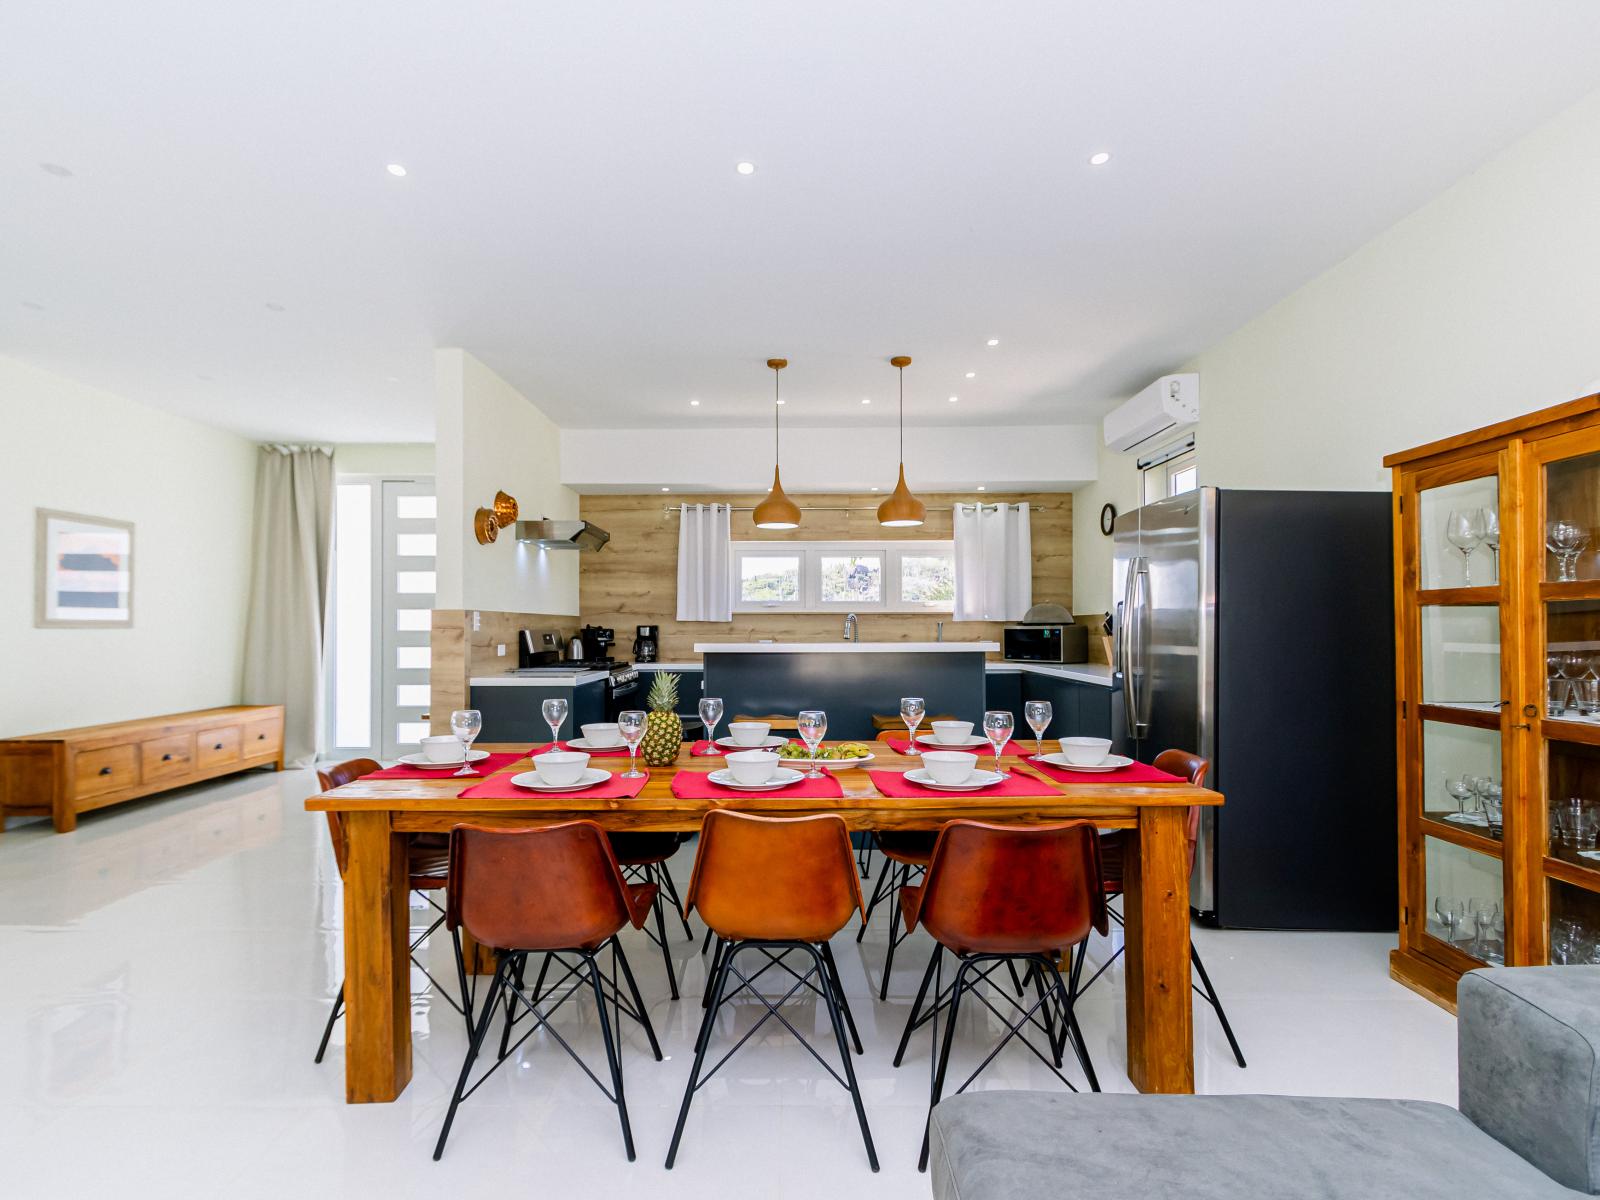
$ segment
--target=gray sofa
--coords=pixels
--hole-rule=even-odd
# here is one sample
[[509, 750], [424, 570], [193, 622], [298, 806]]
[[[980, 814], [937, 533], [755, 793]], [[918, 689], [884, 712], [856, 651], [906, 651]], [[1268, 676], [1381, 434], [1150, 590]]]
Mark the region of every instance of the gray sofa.
[[935, 1200], [1027, 1200], [1068, 1195], [1186, 1200], [1324, 1200], [1493, 1200], [1600, 1195], [1600, 967], [1565, 966], [1479, 970], [1462, 978], [1458, 996], [1459, 1109], [1420, 1101], [1249, 1096], [1158, 1096], [1021, 1092], [973, 1093], [946, 1099], [931, 1114], [931, 1164]]

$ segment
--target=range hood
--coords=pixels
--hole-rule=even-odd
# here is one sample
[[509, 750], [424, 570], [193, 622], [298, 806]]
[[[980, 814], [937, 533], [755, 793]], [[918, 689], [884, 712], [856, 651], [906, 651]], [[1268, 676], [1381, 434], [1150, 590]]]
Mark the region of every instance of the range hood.
[[592, 523], [582, 520], [560, 520], [540, 519], [515, 522], [515, 535], [518, 542], [535, 544], [544, 547], [597, 551], [609, 541], [610, 534]]

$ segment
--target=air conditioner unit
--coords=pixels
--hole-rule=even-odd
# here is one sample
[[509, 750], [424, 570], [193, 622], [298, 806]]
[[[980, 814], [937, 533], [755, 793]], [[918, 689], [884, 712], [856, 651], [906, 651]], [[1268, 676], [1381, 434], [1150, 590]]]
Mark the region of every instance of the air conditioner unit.
[[1198, 423], [1199, 416], [1199, 377], [1196, 373], [1163, 376], [1106, 416], [1103, 422], [1103, 435], [1106, 446], [1117, 451], [1126, 452], [1145, 447], [1155, 439], [1179, 434]]

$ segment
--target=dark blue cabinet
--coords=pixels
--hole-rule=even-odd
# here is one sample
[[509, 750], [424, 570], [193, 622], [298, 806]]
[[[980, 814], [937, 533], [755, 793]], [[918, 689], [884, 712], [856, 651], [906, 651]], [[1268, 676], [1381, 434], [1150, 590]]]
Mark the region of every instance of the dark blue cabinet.
[[[1075, 736], [1117, 738], [1116, 706], [1120, 701], [1120, 694], [1111, 687], [1053, 676], [1025, 673], [1015, 677], [1020, 681], [1021, 700], [1044, 700], [1050, 702], [1053, 708], [1052, 721], [1046, 736], [1057, 738]], [[1019, 729], [1026, 727], [1019, 704], [1017, 708]]]
[[1022, 713], [1022, 673], [1014, 672], [987, 672], [985, 691], [987, 708], [1012, 712], [1019, 728], [1024, 724]]
[[471, 688], [471, 704], [482, 713], [482, 728], [478, 740], [485, 742], [548, 742], [551, 729], [542, 716], [542, 701], [551, 698], [567, 699], [570, 715], [561, 730], [562, 739], [580, 736], [582, 724], [605, 721], [605, 680], [597, 679], [580, 685], [530, 684], [482, 686]]

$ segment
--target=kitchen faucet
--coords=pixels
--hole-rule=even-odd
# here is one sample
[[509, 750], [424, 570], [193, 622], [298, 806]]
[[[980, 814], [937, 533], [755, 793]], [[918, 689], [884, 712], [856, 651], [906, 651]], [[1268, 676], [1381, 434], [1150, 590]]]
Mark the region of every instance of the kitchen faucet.
[[939, 619], [936, 623], [936, 642], [942, 643], [944, 632], [944, 621]]
[[846, 615], [844, 622], [844, 640], [850, 642], [859, 640], [857, 614], [851, 612]]

